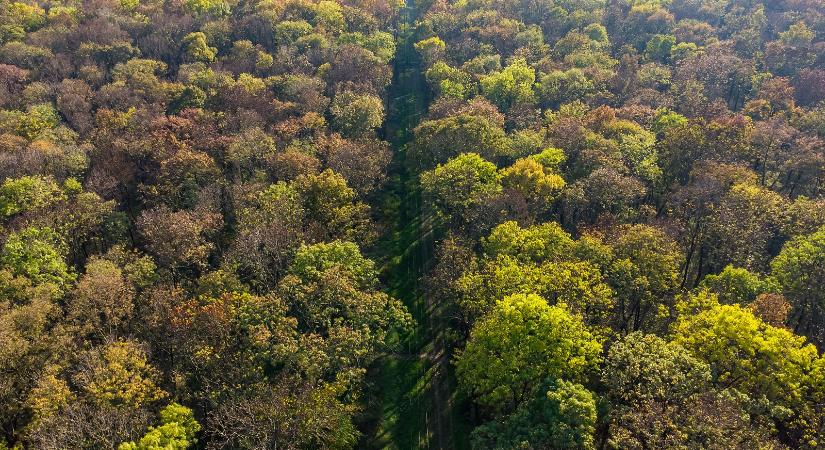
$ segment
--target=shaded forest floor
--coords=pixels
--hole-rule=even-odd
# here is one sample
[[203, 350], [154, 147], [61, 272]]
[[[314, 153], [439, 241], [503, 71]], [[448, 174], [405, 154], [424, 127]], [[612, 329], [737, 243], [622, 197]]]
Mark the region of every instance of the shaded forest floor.
[[422, 201], [416, 173], [409, 168], [405, 150], [412, 137], [412, 131], [425, 113], [427, 88], [419, 58], [413, 47], [412, 25], [416, 19], [412, 0], [408, 0], [408, 6], [403, 9], [399, 26], [393, 82], [390, 88], [385, 135], [394, 150], [392, 178], [384, 206], [395, 226], [379, 246], [380, 259], [384, 261], [384, 281], [391, 295], [403, 301], [416, 321], [415, 327], [408, 335], [395, 337], [393, 354], [384, 357], [371, 371], [369, 378], [374, 383], [367, 404], [370, 424], [360, 447], [374, 449], [428, 449], [467, 448], [469, 428], [453, 397], [455, 391], [449, 358], [445, 351], [444, 338], [446, 319], [441, 307], [427, 296], [421, 282], [433, 261], [433, 252], [438, 231], [433, 215]]

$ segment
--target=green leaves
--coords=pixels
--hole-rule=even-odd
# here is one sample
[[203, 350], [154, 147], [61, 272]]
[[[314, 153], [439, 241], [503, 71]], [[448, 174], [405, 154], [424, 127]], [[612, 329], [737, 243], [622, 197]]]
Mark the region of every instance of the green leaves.
[[567, 255], [573, 247], [574, 242], [569, 234], [563, 230], [557, 222], [550, 222], [526, 228], [521, 228], [516, 221], [508, 221], [497, 226], [492, 230], [487, 238], [482, 239], [482, 244], [485, 254], [492, 258], [501, 255], [507, 255], [522, 261], [532, 261], [538, 263], [549, 260], [558, 260]]
[[525, 59], [516, 59], [513, 63], [499, 72], [483, 77], [480, 81], [483, 94], [503, 111], [509, 110], [513, 105], [530, 104], [536, 101], [534, 86], [536, 79], [535, 69], [527, 65]]
[[513, 414], [500, 421], [491, 421], [475, 429], [472, 436], [473, 447], [499, 450], [521, 448], [579, 449], [593, 449], [597, 417], [596, 396], [582, 385], [562, 380], [546, 382], [532, 400], [521, 407]]
[[415, 139], [411, 145], [410, 157], [415, 159], [411, 162], [416, 166], [425, 169], [431, 168], [463, 153], [475, 153], [486, 159], [491, 160], [499, 156], [507, 154], [509, 147], [503, 127], [490, 118], [467, 113], [434, 120], [423, 121], [415, 130]]
[[674, 342], [678, 343], [709, 364], [714, 375], [713, 381], [719, 386], [734, 388], [756, 400], [764, 398], [777, 405], [792, 408], [798, 407], [810, 398], [821, 374], [813, 371], [819, 357], [816, 347], [805, 343], [805, 338], [795, 335], [787, 330], [767, 325], [747, 310], [737, 305], [721, 305], [717, 304], [691, 315], [683, 315], [672, 327]]
[[457, 374], [461, 388], [474, 397], [477, 402], [495, 411], [514, 411], [522, 402], [531, 397], [541, 382], [547, 378], [571, 380], [583, 380], [588, 372], [595, 368], [600, 359], [601, 344], [586, 328], [579, 317], [570, 313], [565, 306], [549, 306], [545, 300], [537, 295], [516, 294], [500, 300], [490, 313], [475, 326], [465, 349], [456, 360]]
[[46, 227], [42, 228], [30, 227], [9, 235], [0, 253], [0, 264], [11, 269], [14, 274], [26, 276], [36, 284], [47, 283], [52, 283], [62, 288], [74, 280], [75, 276], [64, 260], [66, 249], [63, 239], [53, 229]]
[[336, 95], [330, 107], [330, 111], [333, 117], [333, 125], [346, 136], [355, 137], [364, 137], [374, 133], [376, 129], [382, 125], [384, 118], [383, 102], [380, 98], [370, 95], [360, 95], [347, 91]]
[[717, 294], [721, 303], [726, 304], [739, 304], [743, 306], [755, 300], [757, 296], [764, 293], [773, 291], [776, 288], [772, 286], [770, 281], [764, 280], [757, 274], [742, 268], [737, 268], [729, 264], [718, 274], [707, 275], [702, 281], [699, 287], [707, 289]]
[[825, 226], [813, 233], [805, 236], [799, 236], [786, 243], [779, 254], [771, 263], [771, 275], [793, 306], [799, 329], [804, 331], [820, 343], [825, 339], [825, 331], [822, 327], [822, 321], [825, 316]]
[[160, 411], [161, 425], [157, 427], [150, 427], [149, 431], [137, 442], [122, 443], [117, 450], [185, 450], [196, 443], [195, 435], [201, 428], [200, 424], [195, 420], [192, 410], [176, 403], [172, 403]]
[[373, 261], [363, 257], [357, 245], [350, 242], [334, 241], [303, 247], [299, 249], [288, 271], [288, 275], [282, 279], [279, 287], [293, 315], [298, 319], [300, 330], [315, 333], [333, 340], [341, 339], [340, 345], [356, 348], [354, 352], [345, 357], [369, 361], [375, 356], [378, 349], [385, 344], [388, 334], [394, 330], [403, 330], [411, 324], [412, 320], [405, 307], [397, 300], [378, 290], [378, 280]]
[[458, 156], [432, 170], [425, 172], [421, 174], [421, 184], [424, 194], [431, 199], [440, 212], [450, 220], [467, 220], [471, 211], [482, 204], [501, 190], [500, 176], [495, 165], [483, 159], [480, 155], [473, 153], [466, 153]]
[[65, 200], [66, 196], [53, 178], [44, 176], [26, 176], [15, 179], [6, 179], [0, 187], [0, 216], [7, 218], [25, 211], [47, 207], [61, 201]]
[[321, 243], [309, 246], [303, 246], [297, 252], [289, 269], [289, 274], [296, 276], [306, 282], [318, 282], [325, 271], [333, 269], [337, 270], [354, 281], [359, 288], [368, 289], [374, 288], [377, 280], [377, 273], [373, 262], [363, 257], [357, 245], [351, 242], [334, 241], [329, 243]]
[[208, 46], [208, 44], [206, 35], [202, 32], [194, 32], [185, 36], [183, 40], [187, 55], [191, 60], [201, 62], [208, 63], [213, 62], [217, 54], [217, 48]]
[[116, 341], [95, 349], [88, 353], [83, 369], [75, 375], [75, 381], [94, 403], [117, 405], [124, 405], [128, 407], [137, 407], [149, 404], [167, 396], [167, 393], [157, 386], [160, 374], [157, 369], [150, 364], [145, 349], [139, 344], [133, 341]]

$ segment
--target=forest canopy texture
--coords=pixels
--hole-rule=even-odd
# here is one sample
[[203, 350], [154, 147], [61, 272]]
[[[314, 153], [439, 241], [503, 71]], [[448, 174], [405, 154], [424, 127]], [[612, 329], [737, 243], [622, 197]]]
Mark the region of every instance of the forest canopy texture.
[[249, 0], [0, 0], [0, 449], [466, 449], [823, 449], [825, 442], [825, 3], [820, 0]]

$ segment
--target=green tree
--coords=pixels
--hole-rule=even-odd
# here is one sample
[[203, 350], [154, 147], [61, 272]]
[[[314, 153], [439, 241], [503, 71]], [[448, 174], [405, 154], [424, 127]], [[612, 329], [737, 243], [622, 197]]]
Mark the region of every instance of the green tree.
[[339, 32], [343, 30], [346, 24], [342, 6], [338, 2], [327, 0], [321, 0], [315, 7], [315, 19], [317, 23], [324, 26], [328, 31], [335, 32]]
[[192, 410], [176, 403], [172, 403], [163, 408], [160, 413], [161, 424], [157, 427], [150, 427], [146, 434], [136, 442], [121, 443], [117, 450], [184, 450], [192, 446], [198, 441], [194, 437], [201, 428], [200, 424], [195, 419]]
[[438, 164], [442, 163], [463, 153], [476, 153], [487, 159], [493, 159], [509, 152], [508, 142], [502, 124], [496, 123], [492, 118], [471, 114], [461, 114], [441, 119], [424, 121], [414, 130], [415, 138], [410, 148], [410, 156], [411, 164], [422, 169], [428, 169]]
[[53, 178], [41, 176], [26, 176], [6, 179], [0, 187], [0, 216], [9, 217], [25, 211], [48, 207], [66, 199], [65, 195]]
[[183, 39], [183, 43], [188, 58], [193, 61], [207, 63], [213, 62], [217, 54], [217, 48], [209, 46], [206, 35], [202, 32], [195, 32], [187, 34]]
[[492, 197], [501, 191], [500, 176], [495, 165], [484, 159], [476, 153], [464, 153], [437, 167], [421, 174], [421, 186], [424, 193], [433, 203], [439, 212], [450, 221], [465, 222], [469, 220], [474, 209], [482, 205]]
[[667, 63], [671, 54], [671, 50], [676, 44], [676, 38], [671, 35], [653, 35], [646, 45], [645, 55], [648, 59], [662, 63]]
[[607, 445], [616, 448], [678, 448], [691, 447], [720, 449], [729, 448], [753, 448], [769, 444], [760, 440], [765, 438], [765, 430], [748, 420], [740, 401], [734, 396], [716, 392], [710, 384], [712, 378], [710, 367], [680, 345], [655, 336], [634, 332], [612, 345], [605, 360], [605, 366], [602, 372], [602, 381], [606, 387], [609, 405], [607, 435]]
[[706, 250], [709, 255], [708, 260], [718, 265], [715, 270], [729, 263], [756, 271], [764, 271], [768, 266], [770, 254], [770, 247], [778, 235], [785, 221], [784, 217], [787, 201], [779, 194], [771, 190], [754, 184], [739, 183], [732, 186], [714, 206], [713, 213], [707, 222], [709, 236]]
[[700, 289], [707, 289], [718, 295], [720, 302], [724, 304], [738, 304], [743, 306], [755, 300], [759, 295], [773, 290], [770, 281], [764, 280], [757, 274], [749, 271], [743, 268], [737, 268], [729, 264], [718, 274], [707, 275], [702, 281], [699, 286]]
[[771, 263], [771, 273], [785, 297], [789, 300], [793, 307], [791, 323], [799, 332], [809, 337], [817, 343], [825, 342], [825, 226], [811, 234], [794, 238], [786, 243], [779, 254]]
[[568, 255], [573, 248], [574, 242], [569, 233], [563, 230], [557, 222], [549, 222], [539, 225], [523, 228], [514, 221], [508, 221], [495, 227], [486, 238], [482, 239], [482, 247], [485, 254], [489, 257], [493, 258], [499, 255], [507, 255], [522, 261], [531, 261], [535, 263], [561, 259]]
[[504, 112], [516, 105], [533, 103], [537, 100], [534, 91], [534, 86], [536, 79], [535, 70], [528, 65], [524, 59], [516, 59], [513, 63], [499, 72], [484, 77], [480, 80], [483, 94]]
[[500, 450], [522, 448], [562, 449], [578, 449], [585, 450], [595, 448], [594, 437], [597, 420], [596, 396], [582, 385], [561, 380], [548, 383], [538, 390], [535, 398], [524, 404], [514, 413], [501, 421], [493, 421], [476, 428], [472, 435], [473, 447]]
[[348, 186], [347, 181], [339, 174], [327, 169], [316, 175], [300, 175], [289, 185], [297, 194], [301, 208], [304, 213], [304, 231], [314, 241], [337, 239], [357, 240], [361, 242], [368, 242], [372, 239], [369, 218], [369, 206], [356, 199], [356, 192]]
[[420, 54], [424, 61], [426, 66], [430, 67], [445, 56], [446, 46], [444, 41], [437, 36], [434, 36], [417, 42], [414, 45], [415, 50]]
[[616, 292], [618, 309], [617, 326], [620, 330], [632, 330], [649, 329], [655, 326], [653, 319], [659, 314], [662, 307], [672, 306], [672, 301], [679, 288], [679, 274], [684, 258], [681, 251], [672, 238], [656, 228], [644, 225], [627, 225], [619, 228], [611, 238], [615, 258], [605, 270], [610, 284]]
[[299, 320], [299, 329], [332, 338], [336, 333], [352, 333], [356, 342], [348, 343], [359, 349], [352, 355], [346, 355], [350, 359], [370, 361], [385, 343], [390, 331], [398, 329], [403, 330], [413, 321], [401, 302], [380, 291], [374, 262], [363, 257], [357, 245], [350, 242], [335, 241], [301, 247], [297, 252], [286, 277], [282, 279], [279, 288], [287, 301], [291, 312]]
[[601, 344], [586, 328], [580, 318], [570, 313], [564, 305], [551, 306], [542, 298], [537, 295], [518, 294], [507, 297], [497, 303], [491, 312], [475, 326], [465, 349], [456, 359], [457, 374], [461, 388], [473, 396], [478, 403], [495, 411], [511, 412], [534, 395], [541, 382], [547, 378], [576, 381], [584, 379], [600, 360]]
[[60, 119], [54, 107], [49, 103], [33, 105], [29, 107], [26, 113], [20, 117], [16, 131], [20, 135], [29, 140], [33, 140], [39, 136], [44, 132], [54, 128], [60, 123]]
[[755, 413], [784, 424], [804, 436], [821, 425], [812, 403], [822, 395], [820, 360], [816, 347], [807, 343], [804, 337], [797, 336], [785, 329], [770, 326], [755, 316], [749, 310], [737, 305], [720, 305], [711, 297], [696, 313], [685, 309], [672, 327], [674, 342], [684, 347], [696, 357], [705, 361], [710, 366], [714, 385], [724, 389], [733, 389], [746, 396], [747, 401]]
[[533, 159], [526, 158], [517, 160], [512, 166], [502, 170], [502, 184], [505, 189], [512, 189], [522, 194], [532, 204], [538, 205], [539, 208], [545, 208], [552, 204], [559, 196], [565, 185], [564, 179], [558, 174], [546, 169], [540, 162]]
[[229, 15], [230, 9], [228, 2], [225, 0], [186, 0], [184, 4], [185, 8], [196, 15], [207, 15], [217, 17]]
[[475, 91], [470, 75], [460, 69], [452, 67], [445, 62], [440, 60], [434, 62], [427, 70], [425, 74], [427, 80], [436, 94], [450, 98], [463, 99]]
[[581, 69], [577, 68], [572, 68], [565, 71], [556, 70], [542, 76], [540, 80], [540, 97], [544, 105], [555, 109], [564, 103], [568, 103], [575, 100], [580, 100], [595, 92], [595, 86], [593, 82], [589, 80]]
[[330, 111], [333, 117], [333, 125], [345, 135], [353, 137], [362, 137], [370, 135], [383, 123], [384, 115], [383, 103], [380, 98], [370, 95], [361, 95], [348, 91], [336, 95], [330, 107]]
[[75, 279], [75, 275], [65, 262], [66, 247], [62, 237], [49, 227], [40, 228], [30, 227], [9, 235], [0, 254], [0, 264], [8, 268], [16, 275], [23, 275], [36, 284], [45, 283], [52, 283], [60, 287], [65, 287]]

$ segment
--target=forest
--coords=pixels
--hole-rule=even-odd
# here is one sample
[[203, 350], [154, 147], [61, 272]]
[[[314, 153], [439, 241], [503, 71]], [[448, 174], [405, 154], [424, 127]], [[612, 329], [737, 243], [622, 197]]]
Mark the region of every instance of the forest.
[[818, 0], [0, 0], [0, 450], [110, 449], [114, 450], [495, 449], [502, 450], [825, 449], [825, 2]]

